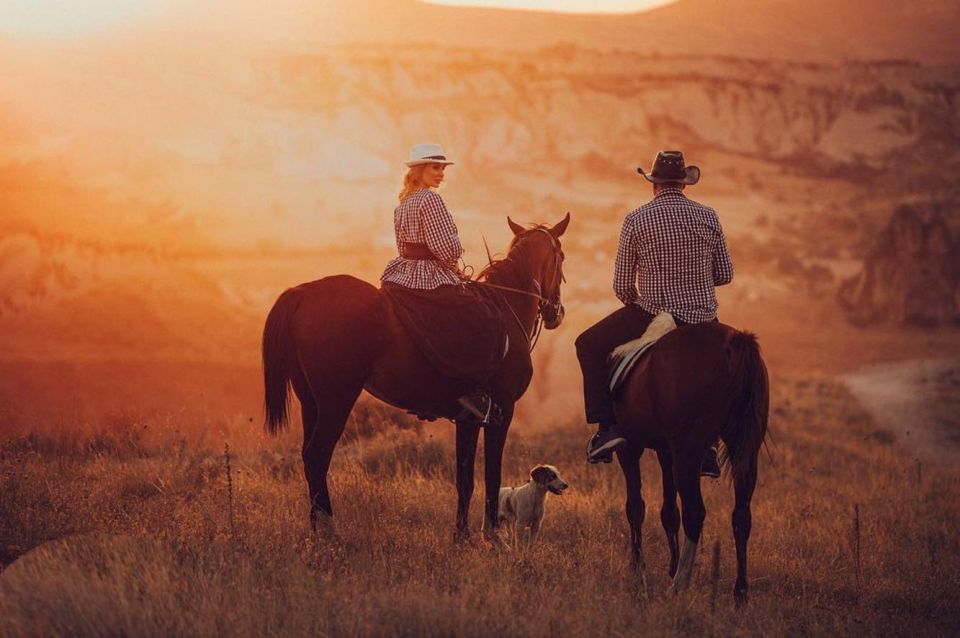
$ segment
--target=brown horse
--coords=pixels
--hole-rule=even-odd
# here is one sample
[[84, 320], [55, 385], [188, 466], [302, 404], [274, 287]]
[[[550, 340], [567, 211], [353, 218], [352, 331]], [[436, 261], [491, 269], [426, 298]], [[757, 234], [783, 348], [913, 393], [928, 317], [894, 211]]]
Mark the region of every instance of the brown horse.
[[[655, 449], [661, 467], [663, 486], [662, 522], [670, 549], [671, 591], [680, 591], [689, 584], [706, 512], [700, 490], [700, 465], [707, 448], [720, 436], [725, 446], [724, 463], [731, 471], [735, 492], [735, 505], [732, 518], [737, 560], [737, 575], [734, 591], [737, 601], [746, 601], [748, 586], [746, 572], [747, 544], [751, 529], [750, 504], [757, 480], [757, 459], [768, 428], [768, 376], [755, 336], [716, 322], [682, 326], [661, 338], [632, 373], [616, 403], [616, 413], [629, 441], [617, 453], [626, 483], [626, 515], [631, 531], [633, 565], [638, 569], [646, 587], [640, 532], [646, 509], [641, 494], [640, 458], [644, 449]], [[686, 538], [681, 555], [678, 542], [681, 515], [676, 502], [678, 490], [682, 506], [682, 521]]]
[[[273, 434], [288, 423], [288, 389], [291, 384], [301, 404], [304, 433], [302, 455], [311, 504], [310, 520], [315, 529], [320, 514], [333, 517], [327, 478], [331, 457], [356, 400], [362, 389], [390, 404], [417, 414], [451, 418], [461, 410], [456, 400], [470, 389], [471, 383], [441, 376], [414, 345], [378, 288], [348, 275], [338, 275], [295, 286], [281, 294], [268, 315], [263, 334], [263, 364], [267, 429]], [[510, 344], [500, 368], [490, 384], [490, 395], [502, 410], [502, 426], [485, 428], [485, 534], [497, 541], [497, 511], [503, 449], [516, 402], [525, 392], [532, 376], [531, 341], [541, 318], [546, 329], [556, 328], [564, 318], [560, 294], [563, 254], [559, 239], [569, 224], [570, 214], [553, 227], [542, 226], [526, 229], [507, 219], [514, 236], [506, 257], [488, 266], [474, 285], [487, 285], [498, 293]], [[474, 469], [479, 430], [475, 423], [456, 423], [456, 480], [458, 495], [456, 538], [463, 540], [468, 536], [468, 512], [474, 486]]]

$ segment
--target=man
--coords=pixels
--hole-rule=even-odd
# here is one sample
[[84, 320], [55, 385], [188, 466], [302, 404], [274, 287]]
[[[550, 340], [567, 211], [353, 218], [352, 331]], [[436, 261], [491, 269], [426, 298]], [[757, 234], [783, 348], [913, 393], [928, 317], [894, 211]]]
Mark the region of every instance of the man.
[[[733, 269], [720, 223], [715, 211], [687, 198], [682, 191], [699, 181], [700, 171], [697, 166], [686, 166], [681, 151], [660, 151], [649, 174], [639, 167], [638, 172], [653, 185], [653, 200], [627, 214], [620, 236], [614, 276], [614, 293], [625, 305], [585, 331], [577, 338], [576, 347], [584, 379], [584, 395], [587, 422], [599, 424], [598, 433], [590, 440], [587, 457], [590, 463], [611, 462], [613, 451], [627, 441], [615, 420], [612, 398], [607, 384], [608, 376], [607, 356], [617, 346], [642, 336], [655, 315], [664, 311], [672, 314], [678, 325], [716, 321], [717, 302], [714, 288], [732, 281]], [[715, 445], [703, 460], [702, 473], [708, 476], [720, 476]]]

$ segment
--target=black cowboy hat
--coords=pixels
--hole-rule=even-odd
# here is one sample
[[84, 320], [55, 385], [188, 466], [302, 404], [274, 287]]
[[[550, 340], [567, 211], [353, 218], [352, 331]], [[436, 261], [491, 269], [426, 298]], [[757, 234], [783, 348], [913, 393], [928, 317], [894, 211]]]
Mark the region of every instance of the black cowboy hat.
[[700, 169], [696, 165], [685, 166], [683, 155], [681, 151], [660, 151], [657, 155], [652, 169], [648, 175], [641, 166], [637, 168], [638, 173], [650, 182], [658, 184], [673, 183], [692, 185], [696, 184], [700, 178]]

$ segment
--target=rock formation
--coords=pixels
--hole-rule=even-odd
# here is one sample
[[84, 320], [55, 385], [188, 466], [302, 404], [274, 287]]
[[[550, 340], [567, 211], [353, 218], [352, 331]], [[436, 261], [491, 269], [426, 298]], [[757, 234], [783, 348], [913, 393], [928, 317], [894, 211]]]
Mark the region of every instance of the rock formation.
[[894, 213], [865, 258], [862, 271], [842, 284], [839, 291], [839, 301], [851, 322], [861, 324], [877, 324], [886, 323], [917, 326], [934, 326], [960, 323], [960, 260], [956, 254], [957, 240], [947, 223], [941, 206], [901, 205]]

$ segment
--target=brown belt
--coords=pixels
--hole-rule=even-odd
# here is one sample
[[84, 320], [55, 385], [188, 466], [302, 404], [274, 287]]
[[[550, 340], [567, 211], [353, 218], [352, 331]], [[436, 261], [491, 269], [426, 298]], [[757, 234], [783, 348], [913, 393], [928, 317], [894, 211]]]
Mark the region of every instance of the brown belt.
[[437, 258], [430, 250], [426, 244], [407, 242], [402, 243], [401, 256], [406, 259], [419, 260], [437, 260]]

